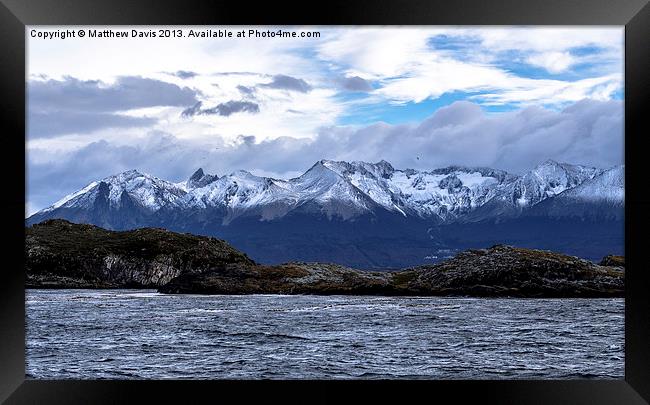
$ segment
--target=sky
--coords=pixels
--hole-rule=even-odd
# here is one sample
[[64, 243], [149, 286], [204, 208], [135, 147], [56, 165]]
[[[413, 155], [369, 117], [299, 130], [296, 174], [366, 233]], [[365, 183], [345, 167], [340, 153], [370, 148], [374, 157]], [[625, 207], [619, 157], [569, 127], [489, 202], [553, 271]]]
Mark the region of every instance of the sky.
[[[624, 163], [623, 102], [624, 27], [120, 27], [26, 27], [27, 57], [26, 216], [34, 213], [91, 182], [133, 168], [176, 183], [184, 180], [200, 167], [219, 176], [243, 169], [259, 175], [281, 178], [295, 178], [320, 159], [375, 162], [387, 159], [395, 168], [428, 170], [449, 165], [485, 166], [521, 173], [548, 159], [605, 168]], [[108, 30], [128, 32], [128, 38], [90, 38], [90, 30]], [[295, 33], [295, 37], [261, 36], [268, 31]], [[233, 33], [233, 37], [214, 37], [216, 30]], [[183, 37], [161, 37], [161, 28]], [[65, 30], [75, 31], [75, 36], [61, 37]], [[209, 31], [213, 37], [191, 36]], [[243, 29], [246, 37], [235, 37]], [[142, 36], [153, 31], [155, 38]], [[249, 36], [249, 29], [261, 34]]]

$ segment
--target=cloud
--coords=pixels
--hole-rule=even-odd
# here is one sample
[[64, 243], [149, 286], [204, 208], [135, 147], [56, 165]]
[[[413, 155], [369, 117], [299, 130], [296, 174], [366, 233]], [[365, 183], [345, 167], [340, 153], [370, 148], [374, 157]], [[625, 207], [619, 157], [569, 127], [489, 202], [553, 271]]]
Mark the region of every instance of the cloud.
[[[568, 102], [574, 102], [596, 94], [600, 98], [610, 98], [622, 85], [622, 30], [618, 28], [601, 28], [593, 29], [577, 28], [537, 27], [509, 28], [453, 28], [428, 29], [406, 28], [395, 29], [373, 28], [336, 31], [332, 39], [317, 47], [317, 55], [321, 60], [334, 66], [348, 75], [374, 81], [378, 87], [372, 94], [395, 104], [417, 103], [456, 92], [499, 94], [499, 97], [475, 97], [476, 101], [496, 102], [518, 106], [536, 103], [560, 108]], [[571, 72], [571, 79], [533, 76], [522, 67], [526, 65], [540, 67], [553, 74]], [[604, 86], [610, 91], [604, 91], [603, 81], [609, 82]], [[571, 69], [579, 66], [579, 71]]]
[[565, 71], [576, 62], [575, 58], [568, 52], [543, 52], [545, 53], [540, 53], [529, 56], [526, 60], [529, 64], [541, 67], [552, 73], [560, 73]]
[[278, 177], [294, 176], [296, 172], [302, 172], [321, 159], [377, 161], [385, 159], [396, 167], [428, 170], [449, 165], [486, 166], [517, 172], [525, 171], [549, 158], [559, 161], [605, 167], [622, 164], [624, 160], [623, 106], [621, 101], [582, 100], [560, 111], [531, 107], [496, 115], [486, 113], [479, 105], [466, 101], [460, 101], [439, 109], [426, 119], [416, 124], [394, 125], [379, 123], [360, 128], [335, 126], [323, 127], [313, 139], [286, 137], [259, 140], [253, 135], [241, 135], [233, 142], [216, 135], [206, 140], [181, 139], [165, 133], [152, 132], [130, 144], [98, 141], [77, 149], [56, 151], [44, 146], [29, 148], [27, 155], [29, 160], [28, 185], [30, 207], [43, 208], [65, 195], [81, 188], [90, 182], [121, 171], [135, 168], [172, 181], [183, 181], [201, 166], [206, 172], [221, 175], [242, 169], [257, 173], [273, 173]]
[[368, 81], [360, 77], [356, 76], [352, 76], [350, 77], [345, 77], [338, 80], [340, 86], [346, 90], [350, 91], [359, 92], [369, 92], [373, 90], [373, 88]]
[[[92, 40], [72, 38], [63, 42], [52, 43], [29, 39], [29, 78], [40, 75], [61, 78], [64, 74], [86, 79], [100, 78], [106, 82], [98, 86], [103, 89], [114, 87], [113, 79], [120, 76], [137, 77], [154, 77], [182, 89], [190, 82], [199, 96], [181, 103], [183, 109], [201, 100], [207, 105], [216, 105], [222, 100], [237, 100], [241, 98], [257, 102], [267, 111], [280, 100], [283, 104], [278, 110], [300, 110], [305, 101], [298, 96], [314, 93], [332, 82], [333, 77], [352, 78], [338, 87], [352, 91], [371, 90], [362, 81], [370, 81], [374, 90], [347, 98], [338, 94], [329, 100], [317, 99], [323, 103], [346, 103], [341, 110], [354, 108], [349, 99], [367, 99], [382, 110], [382, 104], [414, 104], [448, 95], [454, 98], [485, 93], [492, 96], [472, 100], [490, 105], [502, 103], [505, 109], [537, 103], [556, 108], [592, 95], [602, 98], [619, 98], [622, 85], [623, 27], [370, 27], [319, 27], [321, 38], [286, 41], [250, 41], [246, 39], [227, 41], [184, 37], [166, 41], [143, 38], [131, 41], [127, 44], [101, 39]], [[345, 110], [343, 115], [335, 118], [350, 122], [350, 117], [361, 117], [360, 122], [369, 122], [368, 116]], [[284, 129], [272, 128], [273, 133], [290, 133]], [[256, 89], [255, 100], [250, 99], [250, 89]], [[592, 82], [595, 88], [587, 89], [580, 86]], [[200, 72], [189, 81], [182, 78]], [[595, 83], [606, 77], [608, 84]], [[217, 80], [220, 88], [212, 86]], [[104, 52], [95, 52], [100, 47]]]
[[584, 99], [605, 100], [611, 99], [613, 94], [622, 88], [621, 74], [615, 74], [607, 76], [577, 80], [572, 82], [567, 82], [556, 80], [537, 80], [518, 78], [511, 78], [509, 86], [493, 89], [482, 94], [470, 97], [488, 105], [565, 105], [571, 102], [576, 102]]
[[477, 94], [468, 97], [489, 105], [527, 106], [533, 104], [551, 106], [562, 106], [570, 102], [576, 102], [585, 98], [608, 99], [618, 90], [622, 88], [622, 77], [620, 73], [605, 76], [568, 81], [548, 79], [537, 79], [520, 77], [489, 66], [483, 66], [448, 60], [424, 62], [411, 74], [384, 81], [383, 86], [374, 92], [396, 103], [421, 102], [429, 98], [434, 99], [458, 91]]
[[224, 116], [228, 116], [234, 113], [241, 112], [259, 113], [259, 108], [258, 104], [252, 102], [242, 101], [236, 101], [232, 100], [225, 103], [221, 103], [215, 107], [203, 110], [202, 114], [218, 114]]
[[307, 82], [302, 79], [295, 78], [290, 76], [282, 75], [275, 75], [270, 83], [259, 84], [261, 87], [265, 87], [277, 89], [282, 89], [291, 91], [295, 91], [303, 93], [309, 92], [312, 88]]
[[394, 30], [383, 28], [358, 28], [354, 29], [335, 31], [332, 38], [317, 47], [317, 54], [322, 60], [340, 65], [351, 75], [359, 76], [365, 79], [380, 79], [399, 76], [409, 71], [410, 65], [428, 52], [427, 41], [434, 31], [408, 28], [401, 28]]
[[[490, 27], [473, 28], [387, 27], [365, 28], [323, 27], [320, 39], [273, 42], [224, 41], [178, 38], [172, 41], [141, 39], [117, 46], [109, 41], [82, 41], [72, 38], [64, 43], [48, 44], [30, 39], [28, 75], [29, 79], [31, 126], [42, 133], [29, 132], [31, 138], [68, 134], [86, 138], [109, 139], [107, 128], [120, 128], [120, 136], [126, 136], [127, 128], [138, 128], [137, 135], [144, 133], [141, 126], [156, 121], [147, 128], [166, 131], [182, 138], [202, 138], [216, 133], [233, 141], [240, 134], [254, 134], [258, 140], [285, 136], [314, 138], [320, 127], [343, 123], [359, 125], [377, 121], [404, 122], [420, 119], [428, 106], [446, 104], [450, 100], [465, 98], [498, 112], [534, 105], [557, 109], [585, 98], [602, 100], [622, 98], [622, 28]], [[56, 119], [64, 111], [86, 114], [78, 122], [52, 123], [56, 130], [48, 130], [48, 121], [37, 122], [39, 118]], [[188, 115], [200, 100], [205, 114], [194, 113], [192, 120], [182, 119], [182, 110]], [[246, 106], [224, 104], [229, 100], [254, 103]], [[92, 124], [91, 113], [120, 115], [115, 117], [99, 115]], [[112, 51], [95, 54], [97, 44]], [[182, 79], [197, 72], [190, 80]]]
[[231, 100], [227, 102], [218, 104], [217, 106], [205, 109], [201, 109], [202, 102], [198, 102], [194, 105], [184, 110], [181, 114], [184, 117], [188, 117], [198, 115], [214, 115], [229, 116], [234, 113], [242, 112], [259, 113], [260, 109], [258, 104], [252, 102]]
[[255, 88], [253, 87], [249, 87], [241, 85], [238, 85], [237, 88], [243, 95], [248, 96], [254, 94], [255, 90]]
[[41, 111], [63, 110], [103, 112], [111, 112], [158, 106], [187, 106], [197, 102], [197, 92], [187, 87], [180, 87], [175, 84], [153, 79], [134, 76], [119, 77], [113, 84], [107, 84], [97, 80], [81, 80], [71, 77], [67, 77], [63, 80], [32, 81], [28, 82], [28, 105], [30, 109]]
[[58, 111], [56, 112], [30, 112], [28, 115], [28, 129], [29, 137], [33, 139], [50, 137], [65, 134], [91, 132], [105, 128], [121, 128], [148, 127], [154, 125], [158, 120], [150, 117], [135, 117], [121, 114], [101, 113], [91, 113], [68, 111]]
[[136, 77], [120, 77], [114, 83], [109, 84], [96, 80], [80, 80], [69, 76], [61, 80], [29, 80], [27, 96], [28, 104], [28, 136], [32, 139], [68, 134], [87, 133], [106, 128], [123, 128], [152, 126], [159, 120], [155, 117], [126, 115], [122, 112], [134, 109], [163, 106], [183, 106], [196, 103], [197, 91], [158, 80]]
[[552, 27], [534, 26], [528, 27], [452, 28], [439, 30], [431, 37], [435, 49], [445, 55], [468, 61], [491, 64], [506, 70], [514, 64], [521, 63], [544, 68], [550, 67], [547, 71], [553, 74], [570, 70], [576, 66], [583, 74], [589, 69], [590, 74], [605, 75], [621, 70], [623, 58], [623, 27]]
[[182, 111], [181, 116], [184, 117], [189, 117], [194, 116], [201, 113], [202, 102], [198, 101], [197, 103], [190, 107], [189, 107]]
[[171, 74], [182, 79], [187, 79], [195, 77], [199, 74], [198, 73], [190, 71], [183, 70], [179, 70], [174, 73]]
[[466, 30], [457, 30], [451, 29], [445, 32], [447, 35], [472, 37], [479, 38], [482, 46], [497, 51], [513, 50], [541, 52], [560, 51], [589, 46], [596, 46], [602, 48], [608, 48], [621, 49], [623, 44], [622, 27], [598, 27], [594, 28], [582, 27], [508, 27], [478, 28]]

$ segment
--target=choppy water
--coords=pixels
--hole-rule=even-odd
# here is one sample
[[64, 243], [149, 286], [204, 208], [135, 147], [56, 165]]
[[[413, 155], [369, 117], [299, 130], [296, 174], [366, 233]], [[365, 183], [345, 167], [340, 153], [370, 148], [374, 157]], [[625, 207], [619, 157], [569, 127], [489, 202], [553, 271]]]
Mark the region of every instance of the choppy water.
[[27, 295], [27, 333], [26, 366], [28, 378], [58, 379], [65, 378], [158, 379], [162, 378], [229, 379], [330, 379], [377, 378], [485, 379], [502, 378], [622, 378], [624, 367], [624, 299], [505, 299], [308, 296], [279, 296], [275, 295], [229, 296], [165, 295], [146, 290], [28, 290]]

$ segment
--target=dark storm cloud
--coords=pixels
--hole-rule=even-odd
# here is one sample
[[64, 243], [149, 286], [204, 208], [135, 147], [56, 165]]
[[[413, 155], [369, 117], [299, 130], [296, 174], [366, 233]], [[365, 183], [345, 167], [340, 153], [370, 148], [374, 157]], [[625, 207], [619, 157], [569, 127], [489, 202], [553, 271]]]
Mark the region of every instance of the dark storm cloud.
[[345, 77], [338, 80], [340, 86], [346, 90], [350, 91], [359, 92], [369, 92], [373, 90], [373, 89], [369, 82], [364, 79], [357, 76], [352, 76], [350, 77]]
[[198, 75], [196, 72], [181, 70], [178, 71], [172, 74], [182, 79], [187, 79], [192, 78]]
[[252, 95], [253, 94], [255, 90], [254, 87], [249, 87], [241, 85], [238, 85], [237, 88], [243, 95], [248, 96]]
[[31, 139], [50, 137], [65, 134], [73, 132], [84, 133], [104, 128], [116, 128], [147, 127], [155, 124], [157, 120], [153, 118], [145, 117], [135, 117], [123, 115], [107, 113], [90, 113], [67, 111], [50, 112], [50, 113], [35, 112], [28, 114], [28, 132]]
[[311, 91], [312, 87], [308, 83], [302, 79], [295, 78], [290, 76], [282, 75], [275, 75], [270, 83], [260, 84], [259, 87], [264, 87], [294, 91], [305, 93]]
[[259, 113], [259, 105], [255, 103], [246, 101], [236, 101], [232, 100], [227, 102], [219, 104], [217, 106], [205, 109], [201, 109], [202, 103], [198, 102], [194, 105], [184, 110], [181, 115], [184, 117], [190, 117], [196, 115], [214, 115], [229, 116], [234, 113], [242, 112]]
[[[487, 166], [519, 173], [529, 169], [549, 158], [557, 161], [590, 165], [605, 168], [623, 163], [623, 106], [621, 101], [601, 101], [583, 100], [562, 111], [556, 111], [535, 107], [495, 115], [487, 114], [477, 105], [466, 101], [456, 102], [437, 111], [419, 124], [395, 125], [380, 123], [361, 128], [341, 127], [322, 128], [313, 140], [285, 137], [257, 142], [254, 136], [239, 136], [234, 144], [215, 135], [210, 146], [190, 140], [176, 138], [164, 133], [150, 133], [147, 139], [134, 146], [116, 146], [102, 140], [75, 151], [56, 153], [44, 150], [32, 150], [26, 155], [30, 161], [28, 173], [28, 200], [33, 207], [44, 208], [63, 196], [81, 188], [90, 182], [124, 170], [136, 168], [171, 181], [183, 181], [200, 165], [206, 172], [221, 175], [240, 169], [265, 171], [283, 178], [284, 174], [304, 171], [320, 159], [378, 161], [384, 158], [398, 168], [428, 170], [449, 165]], [[47, 154], [49, 159], [38, 160], [39, 153]]]
[[187, 87], [182, 88], [174, 84], [152, 79], [135, 76], [125, 76], [117, 79], [115, 83], [108, 85], [96, 80], [83, 81], [69, 76], [63, 80], [33, 81], [28, 82], [28, 108], [40, 111], [53, 111], [68, 110], [90, 112], [112, 112], [140, 108], [160, 106], [185, 106], [194, 104], [197, 100], [195, 91]]
[[259, 108], [258, 104], [252, 102], [242, 101], [236, 101], [232, 100], [225, 103], [221, 103], [215, 107], [203, 110], [201, 114], [217, 114], [223, 116], [228, 116], [234, 113], [241, 112], [259, 113]]
[[243, 75], [256, 76], [269, 76], [254, 72], [240, 71], [232, 71], [230, 72], [216, 72], [211, 74], [214, 76], [234, 76], [239, 75], [239, 76]]
[[189, 107], [182, 111], [181, 116], [184, 117], [190, 117], [201, 113], [201, 109], [202, 103], [201, 101], [196, 102], [193, 106]]
[[115, 83], [108, 85], [96, 80], [80, 80], [69, 76], [61, 80], [29, 81], [27, 94], [28, 106], [28, 135], [31, 139], [56, 135], [87, 132], [104, 128], [138, 127], [155, 124], [154, 118], [128, 117], [117, 112], [133, 109], [160, 106], [185, 106], [197, 103], [195, 91], [189, 88], [157, 80], [133, 76], [125, 76], [117, 79]]
[[248, 136], [243, 135], [239, 135], [237, 138], [237, 142], [250, 146], [250, 145], [254, 145], [256, 141], [256, 137], [252, 135], [246, 135]]

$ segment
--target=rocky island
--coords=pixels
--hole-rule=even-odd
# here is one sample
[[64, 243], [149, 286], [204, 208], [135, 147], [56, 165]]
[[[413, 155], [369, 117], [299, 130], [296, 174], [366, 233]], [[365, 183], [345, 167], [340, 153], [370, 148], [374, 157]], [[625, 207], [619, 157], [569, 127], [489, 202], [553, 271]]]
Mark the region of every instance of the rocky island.
[[196, 274], [226, 265], [238, 264], [253, 265], [253, 261], [220, 239], [171, 232], [163, 229], [145, 228], [121, 232], [109, 231], [97, 226], [71, 223], [65, 220], [54, 219], [26, 228], [26, 287], [31, 288], [155, 288], [164, 285], [181, 274]]
[[26, 228], [26, 288], [155, 288], [164, 293], [227, 294], [316, 294], [441, 296], [446, 295], [536, 297], [622, 297], [624, 293], [624, 257], [608, 256], [598, 264], [575, 257], [546, 251], [499, 245], [486, 249], [468, 250], [438, 264], [407, 268], [399, 271], [379, 272], [364, 271], [328, 263], [287, 263], [279, 265], [264, 265], [256, 263], [221, 239], [178, 233], [156, 228], [144, 228], [128, 231], [109, 231], [93, 225], [76, 224], [55, 218]]

